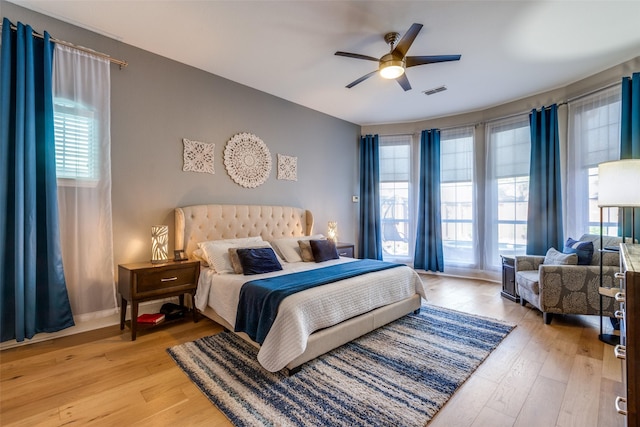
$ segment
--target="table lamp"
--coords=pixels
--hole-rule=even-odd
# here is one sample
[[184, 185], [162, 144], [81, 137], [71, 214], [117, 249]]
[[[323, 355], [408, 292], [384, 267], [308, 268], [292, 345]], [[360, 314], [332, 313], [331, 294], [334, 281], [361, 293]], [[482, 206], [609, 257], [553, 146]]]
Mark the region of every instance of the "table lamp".
[[151, 262], [154, 264], [167, 262], [168, 258], [168, 226], [164, 225], [153, 225], [151, 234], [152, 242], [152, 257]]
[[328, 224], [327, 238], [335, 243], [337, 243], [338, 235], [337, 222], [335, 221], [329, 221]]

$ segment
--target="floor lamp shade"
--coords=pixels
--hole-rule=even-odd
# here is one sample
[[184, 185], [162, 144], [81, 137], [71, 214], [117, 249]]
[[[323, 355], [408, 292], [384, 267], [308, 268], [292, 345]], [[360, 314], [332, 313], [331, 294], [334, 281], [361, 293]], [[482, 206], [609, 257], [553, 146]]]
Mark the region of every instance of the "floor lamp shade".
[[164, 225], [153, 225], [152, 228], [152, 256], [151, 263], [162, 263], [168, 261], [168, 226]]
[[602, 163], [598, 165], [598, 178], [599, 182], [598, 193], [598, 207], [640, 207], [640, 159], [629, 159]]

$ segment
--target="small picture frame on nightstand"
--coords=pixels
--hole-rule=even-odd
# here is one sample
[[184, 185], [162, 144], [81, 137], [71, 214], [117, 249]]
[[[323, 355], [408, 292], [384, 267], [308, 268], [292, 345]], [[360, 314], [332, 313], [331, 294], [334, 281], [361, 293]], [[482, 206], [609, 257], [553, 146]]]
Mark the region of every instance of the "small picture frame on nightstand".
[[174, 253], [174, 261], [183, 261], [188, 259], [188, 257], [186, 255], [184, 250], [175, 250]]

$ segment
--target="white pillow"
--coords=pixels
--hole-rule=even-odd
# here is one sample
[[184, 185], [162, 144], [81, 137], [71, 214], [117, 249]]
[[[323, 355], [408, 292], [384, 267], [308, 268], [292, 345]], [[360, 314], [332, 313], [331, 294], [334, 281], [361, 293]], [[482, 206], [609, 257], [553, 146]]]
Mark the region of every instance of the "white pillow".
[[198, 246], [203, 250], [210, 268], [212, 268], [219, 274], [235, 273], [228, 254], [228, 249], [232, 247], [253, 247], [263, 245], [267, 243], [259, 237], [255, 237], [235, 239], [217, 240], [198, 243]]
[[271, 241], [271, 244], [274, 248], [279, 256], [287, 262], [291, 263], [296, 262], [303, 262], [298, 242], [300, 240], [316, 240], [325, 239], [325, 237], [321, 234], [311, 236], [301, 236], [297, 237], [276, 239]]
[[552, 247], [547, 252], [545, 256], [543, 264], [546, 265], [577, 265], [578, 261], [578, 257], [576, 253], [565, 254], [559, 251]]
[[193, 258], [194, 258], [199, 261], [206, 267], [208, 267], [208, 260], [203, 250], [199, 248], [199, 249], [194, 250], [192, 253]]

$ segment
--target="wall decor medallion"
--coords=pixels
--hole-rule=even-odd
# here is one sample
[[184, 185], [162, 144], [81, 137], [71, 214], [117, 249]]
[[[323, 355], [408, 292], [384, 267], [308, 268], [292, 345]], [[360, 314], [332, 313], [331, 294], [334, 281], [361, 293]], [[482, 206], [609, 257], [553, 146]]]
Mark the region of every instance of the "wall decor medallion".
[[264, 183], [270, 174], [271, 168], [271, 156], [267, 146], [260, 138], [255, 135], [248, 133], [240, 133], [233, 136], [227, 143], [224, 152], [224, 163], [227, 171], [233, 181], [242, 186], [248, 188], [254, 188]]
[[190, 139], [183, 138], [184, 149], [183, 150], [183, 171], [190, 171], [214, 174], [214, 154], [215, 144], [189, 140]]
[[297, 157], [288, 156], [286, 155], [278, 154], [277, 179], [280, 180], [286, 180], [297, 181]]

